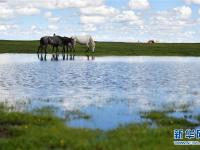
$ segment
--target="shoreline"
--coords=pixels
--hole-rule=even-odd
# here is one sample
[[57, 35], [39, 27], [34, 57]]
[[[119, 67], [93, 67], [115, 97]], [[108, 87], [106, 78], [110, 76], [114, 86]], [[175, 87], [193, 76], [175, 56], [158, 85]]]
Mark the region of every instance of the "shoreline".
[[[194, 57], [200, 56], [200, 43], [157, 43], [153, 44], [143, 43], [134, 43], [112, 42], [96, 42], [96, 45], [95, 56], [196, 56]], [[14, 41], [0, 40], [0, 54], [3, 53], [29, 53], [33, 54], [37, 52], [37, 49], [39, 45], [39, 41]], [[78, 56], [83, 56], [87, 53], [85, 53], [86, 47], [83, 45], [77, 45], [75, 54]], [[51, 49], [49, 46], [48, 53], [51, 53]]]

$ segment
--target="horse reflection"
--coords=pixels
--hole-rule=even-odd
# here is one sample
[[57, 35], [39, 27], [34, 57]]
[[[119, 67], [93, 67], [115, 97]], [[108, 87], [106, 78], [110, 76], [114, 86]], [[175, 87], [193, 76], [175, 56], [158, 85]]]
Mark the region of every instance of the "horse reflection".
[[74, 52], [70, 52], [65, 54], [67, 55], [63, 57], [66, 57], [64, 58], [63, 59], [63, 60], [74, 61], [75, 59], [75, 53]]
[[[61, 57], [63, 58], [60, 58], [60, 60], [73, 61], [75, 60], [75, 52], [73, 51], [66, 51], [68, 52], [62, 55], [59, 55], [55, 56], [54, 52], [51, 56], [51, 61], [58, 61], [60, 56]], [[94, 56], [92, 52], [92, 54], [88, 53], [85, 55], [88, 61], [93, 60], [95, 60], [95, 54]], [[46, 60], [47, 54], [43, 55], [45, 56], [41, 55], [37, 54], [39, 55], [37, 55], [39, 60], [41, 61]]]
[[[75, 60], [75, 52], [73, 51], [67, 51], [66, 53], [62, 55], [62, 59], [64, 60], [71, 61]], [[51, 61], [58, 61], [59, 59], [59, 55], [57, 58], [53, 55], [55, 54], [52, 54]]]
[[44, 54], [44, 56], [41, 54], [42, 55], [38, 54], [37, 55], [39, 60], [42, 61], [44, 60], [45, 62], [47, 59], [47, 54]]
[[87, 54], [86, 56], [88, 61], [91, 60], [95, 60], [95, 56], [92, 54], [93, 55]]

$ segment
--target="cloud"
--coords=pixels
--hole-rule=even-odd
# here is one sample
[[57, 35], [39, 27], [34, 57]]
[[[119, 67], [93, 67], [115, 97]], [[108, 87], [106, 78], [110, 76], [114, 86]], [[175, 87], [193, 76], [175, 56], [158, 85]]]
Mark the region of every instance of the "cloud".
[[149, 8], [150, 6], [149, 2], [147, 1], [149, 0], [130, 0], [129, 3], [129, 7], [132, 9], [136, 9], [140, 10]]
[[[17, 17], [19, 15], [32, 15], [39, 14], [42, 8], [43, 9], [55, 9], [74, 8], [81, 8], [96, 7], [101, 6], [104, 4], [104, 0], [62, 0], [47, 0], [49, 1], [43, 0], [17, 0], [7, 1], [1, 0], [0, 3], [0, 18], [3, 18], [8, 19], [13, 17]], [[57, 21], [60, 19], [56, 18], [52, 18], [50, 19], [53, 23], [53, 21]]]
[[192, 15], [192, 11], [190, 7], [185, 6], [181, 6], [179, 7], [173, 8], [169, 10], [158, 11], [154, 13], [144, 21], [144, 27], [141, 31], [143, 32], [146, 37], [149, 37], [149, 39], [157, 39], [160, 41], [177, 42], [191, 40], [191, 38], [197, 33], [190, 31], [186, 31], [189, 29], [194, 28], [197, 24], [195, 20], [191, 17]]
[[99, 6], [103, 5], [104, 1], [105, 0], [57, 0], [57, 2], [56, 6], [60, 8], [71, 8], [69, 7], [73, 8], [77, 8], [92, 7]]
[[53, 23], [57, 23], [61, 20], [59, 19], [61, 18], [53, 16], [52, 12], [50, 11], [46, 12], [44, 15], [44, 17], [47, 18], [48, 22]]
[[14, 13], [14, 11], [6, 5], [5, 4], [1, 4], [0, 2], [0, 18], [7, 19], [13, 17]]
[[105, 23], [106, 22], [106, 18], [102, 16], [80, 16], [80, 19], [81, 23], [86, 24], [94, 24]]
[[119, 11], [116, 9], [112, 7], [109, 7], [105, 5], [101, 5], [103, 6], [95, 7], [90, 7], [82, 8], [80, 9], [80, 13], [83, 15], [99, 15], [108, 16], [112, 16], [118, 13]]
[[133, 23], [138, 24], [140, 22], [141, 23], [140, 19], [139, 18], [135, 13], [134, 11], [126, 10], [128, 11], [123, 11], [117, 15], [114, 19], [116, 22], [123, 22], [121, 23], [125, 22], [132, 23], [135, 24]]
[[0, 24], [0, 31], [7, 31], [11, 29], [17, 29], [18, 27], [18, 25], [12, 24]]
[[172, 31], [181, 29], [186, 26], [190, 24], [191, 23], [190, 18], [190, 17], [192, 13], [191, 9], [188, 7], [183, 6], [181, 7], [177, 7], [171, 10], [165, 11], [160, 11], [155, 13], [150, 19], [150, 23], [151, 27], [156, 28], [157, 28], [158, 31], [164, 31], [162, 30]]
[[181, 18], [187, 19], [188, 18], [192, 15], [192, 11], [190, 7], [186, 6], [181, 6], [183, 7], [178, 7], [174, 8], [174, 11], [179, 14]]
[[92, 24], [87, 24], [83, 25], [83, 30], [86, 32], [93, 32], [97, 30], [97, 28]]
[[12, 7], [5, 2], [1, 2], [0, 5], [0, 18], [5, 19], [9, 19], [19, 15], [33, 15], [38, 14], [40, 13], [40, 9], [30, 6], [26, 6], [26, 7], [24, 6]]
[[200, 0], [186, 0], [184, 1], [188, 4], [199, 4], [200, 6]]
[[58, 30], [58, 26], [54, 25], [50, 25], [52, 24], [48, 25], [48, 28], [51, 30], [55, 30], [53, 31]]
[[52, 14], [53, 13], [49, 11], [47, 12], [43, 15], [47, 18], [49, 18], [53, 16]]
[[13, 0], [11, 1], [6, 1], [5, 3], [10, 6], [15, 7], [26, 7], [31, 6], [37, 8], [45, 8], [49, 9], [66, 8], [80, 8], [92, 6], [99, 6], [103, 4], [104, 2], [104, 0], [47, 0], [20, 0], [20, 3], [19, 0]]
[[117, 10], [117, 9], [113, 7], [109, 7], [105, 5], [104, 5], [97, 7], [93, 7], [81, 8], [80, 11], [80, 21], [81, 23], [86, 25], [93, 26], [96, 24], [101, 24], [105, 23], [110, 22], [111, 17], [113, 17], [119, 14], [119, 10]]
[[26, 7], [22, 8], [19, 8], [15, 10], [17, 14], [22, 15], [32, 15], [39, 14], [40, 13], [40, 9], [32, 7]]
[[[91, 27], [92, 28], [91, 31], [98, 29], [95, 27], [100, 25], [103, 26], [107, 26], [107, 24], [111, 24], [115, 25], [115, 23], [122, 23], [136, 25], [142, 24], [142, 22], [139, 17], [139, 16], [136, 15], [134, 11], [130, 10], [120, 10], [113, 7], [108, 6], [104, 5], [102, 5], [98, 7], [94, 7], [80, 8], [80, 23], [87, 27]], [[84, 29], [86, 29], [85, 27]]]

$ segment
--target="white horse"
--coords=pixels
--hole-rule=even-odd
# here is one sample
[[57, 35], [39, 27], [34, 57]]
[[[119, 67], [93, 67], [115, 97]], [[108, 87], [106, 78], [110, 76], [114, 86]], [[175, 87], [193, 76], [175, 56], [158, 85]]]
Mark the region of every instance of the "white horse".
[[75, 48], [76, 43], [83, 44], [87, 46], [88, 51], [91, 50], [92, 50], [93, 53], [95, 50], [95, 42], [93, 38], [91, 37], [93, 36], [88, 35], [84, 35], [82, 36], [75, 36], [71, 37], [74, 39], [74, 45], [73, 45]]

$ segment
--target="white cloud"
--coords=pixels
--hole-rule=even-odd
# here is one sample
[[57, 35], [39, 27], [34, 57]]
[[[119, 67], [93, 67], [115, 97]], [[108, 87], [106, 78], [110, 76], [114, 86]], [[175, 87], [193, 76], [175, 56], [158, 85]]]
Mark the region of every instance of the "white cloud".
[[80, 8], [92, 6], [99, 6], [103, 4], [104, 2], [104, 0], [47, 0], [20, 0], [20, 3], [19, 0], [13, 0], [4, 2], [10, 6], [15, 7], [26, 7], [30, 6], [38, 8], [46, 8], [50, 9], [63, 8]]
[[123, 12], [118, 14], [115, 18], [115, 20], [122, 22], [133, 21], [135, 21], [139, 20], [138, 16], [136, 15], [134, 11], [123, 11]]
[[18, 25], [12, 24], [0, 24], [0, 31], [7, 31], [11, 29], [17, 29], [18, 27]]
[[132, 9], [140, 9], [138, 10], [146, 9], [150, 7], [149, 1], [147, 0], [130, 0], [129, 3], [129, 7]]
[[48, 21], [52, 23], [56, 23], [60, 21], [60, 18], [58, 17], [50, 17], [52, 18], [48, 18]]
[[53, 13], [49, 11], [47, 12], [43, 15], [47, 18], [54, 16], [51, 14]]
[[8, 30], [10, 26], [6, 25], [0, 25], [0, 31], [7, 31]]
[[109, 7], [105, 5], [101, 5], [103, 6], [95, 7], [90, 7], [82, 8], [80, 9], [80, 13], [84, 15], [101, 15], [108, 16], [112, 16], [118, 13], [119, 11], [116, 9], [112, 7]]
[[[61, 9], [68, 8], [76, 8], [95, 7], [101, 6], [104, 4], [104, 0], [47, 0], [16, 0], [8, 1], [4, 0], [6, 1], [0, 1], [0, 18], [4, 18], [9, 19], [7, 18], [15, 17], [18, 15], [32, 15], [39, 14], [42, 8], [43, 9], [58, 9], [63, 8]], [[57, 21], [60, 19], [56, 18], [52, 18], [49, 20], [53, 21]]]
[[189, 29], [195, 27], [197, 23], [196, 22], [191, 16], [192, 15], [192, 11], [190, 7], [184, 6], [182, 6], [180, 7], [173, 8], [169, 10], [159, 11], [152, 14], [150, 15], [152, 16], [147, 19], [146, 18], [144, 25], [144, 29], [142, 29], [142, 32], [146, 34], [144, 35], [149, 35], [150, 38], [148, 39], [157, 39], [160, 41], [177, 42], [191, 40], [191, 38], [197, 33], [190, 31], [186, 31]]
[[69, 7], [77, 8], [92, 7], [99, 6], [103, 5], [104, 1], [105, 0], [57, 0], [57, 7], [62, 8], [71, 8]]
[[93, 32], [97, 30], [97, 28], [92, 24], [87, 24], [83, 25], [83, 30], [86, 32]]
[[48, 22], [53, 23], [57, 23], [61, 20], [59, 19], [61, 18], [53, 16], [52, 12], [50, 11], [47, 12], [43, 15], [47, 18]]
[[185, 0], [187, 4], [193, 4], [191, 3], [195, 4], [199, 4], [200, 6], [200, 0]]
[[48, 28], [51, 30], [58, 30], [58, 26], [54, 25], [48, 25]]
[[91, 28], [91, 32], [92, 31], [96, 30], [99, 25], [100, 25], [103, 27], [107, 26], [109, 24], [113, 24], [113, 26], [117, 23], [123, 23], [127, 25], [141, 25], [142, 23], [142, 22], [138, 16], [136, 15], [134, 11], [130, 10], [119, 10], [113, 7], [105, 6], [107, 5], [103, 5], [98, 7], [93, 7], [81, 8], [80, 11], [80, 22], [84, 25], [84, 29], [88, 31], [90, 31], [89, 28]]
[[106, 18], [102, 16], [80, 16], [80, 19], [81, 23], [86, 24], [97, 24], [106, 22]]
[[182, 17], [180, 18], [186, 19], [190, 17], [192, 15], [192, 11], [190, 7], [186, 6], [181, 6], [183, 7], [178, 7], [174, 8], [174, 11], [180, 15]]
[[5, 2], [1, 2], [0, 5], [0, 18], [7, 19], [9, 19], [16, 16], [21, 15], [31, 15], [38, 14], [40, 13], [40, 9], [30, 6], [18, 6], [12, 7]]
[[0, 2], [0, 18], [8, 19], [9, 18], [13, 17], [14, 13], [14, 11], [6, 5], [5, 4], [1, 4]]
[[16, 13], [18, 13], [20, 15], [32, 15], [39, 14], [40, 13], [40, 9], [32, 7], [25, 7], [23, 8], [18, 8], [16, 9]]
[[37, 28], [37, 26], [36, 25], [32, 25], [31, 28], [31, 30], [36, 30]]

